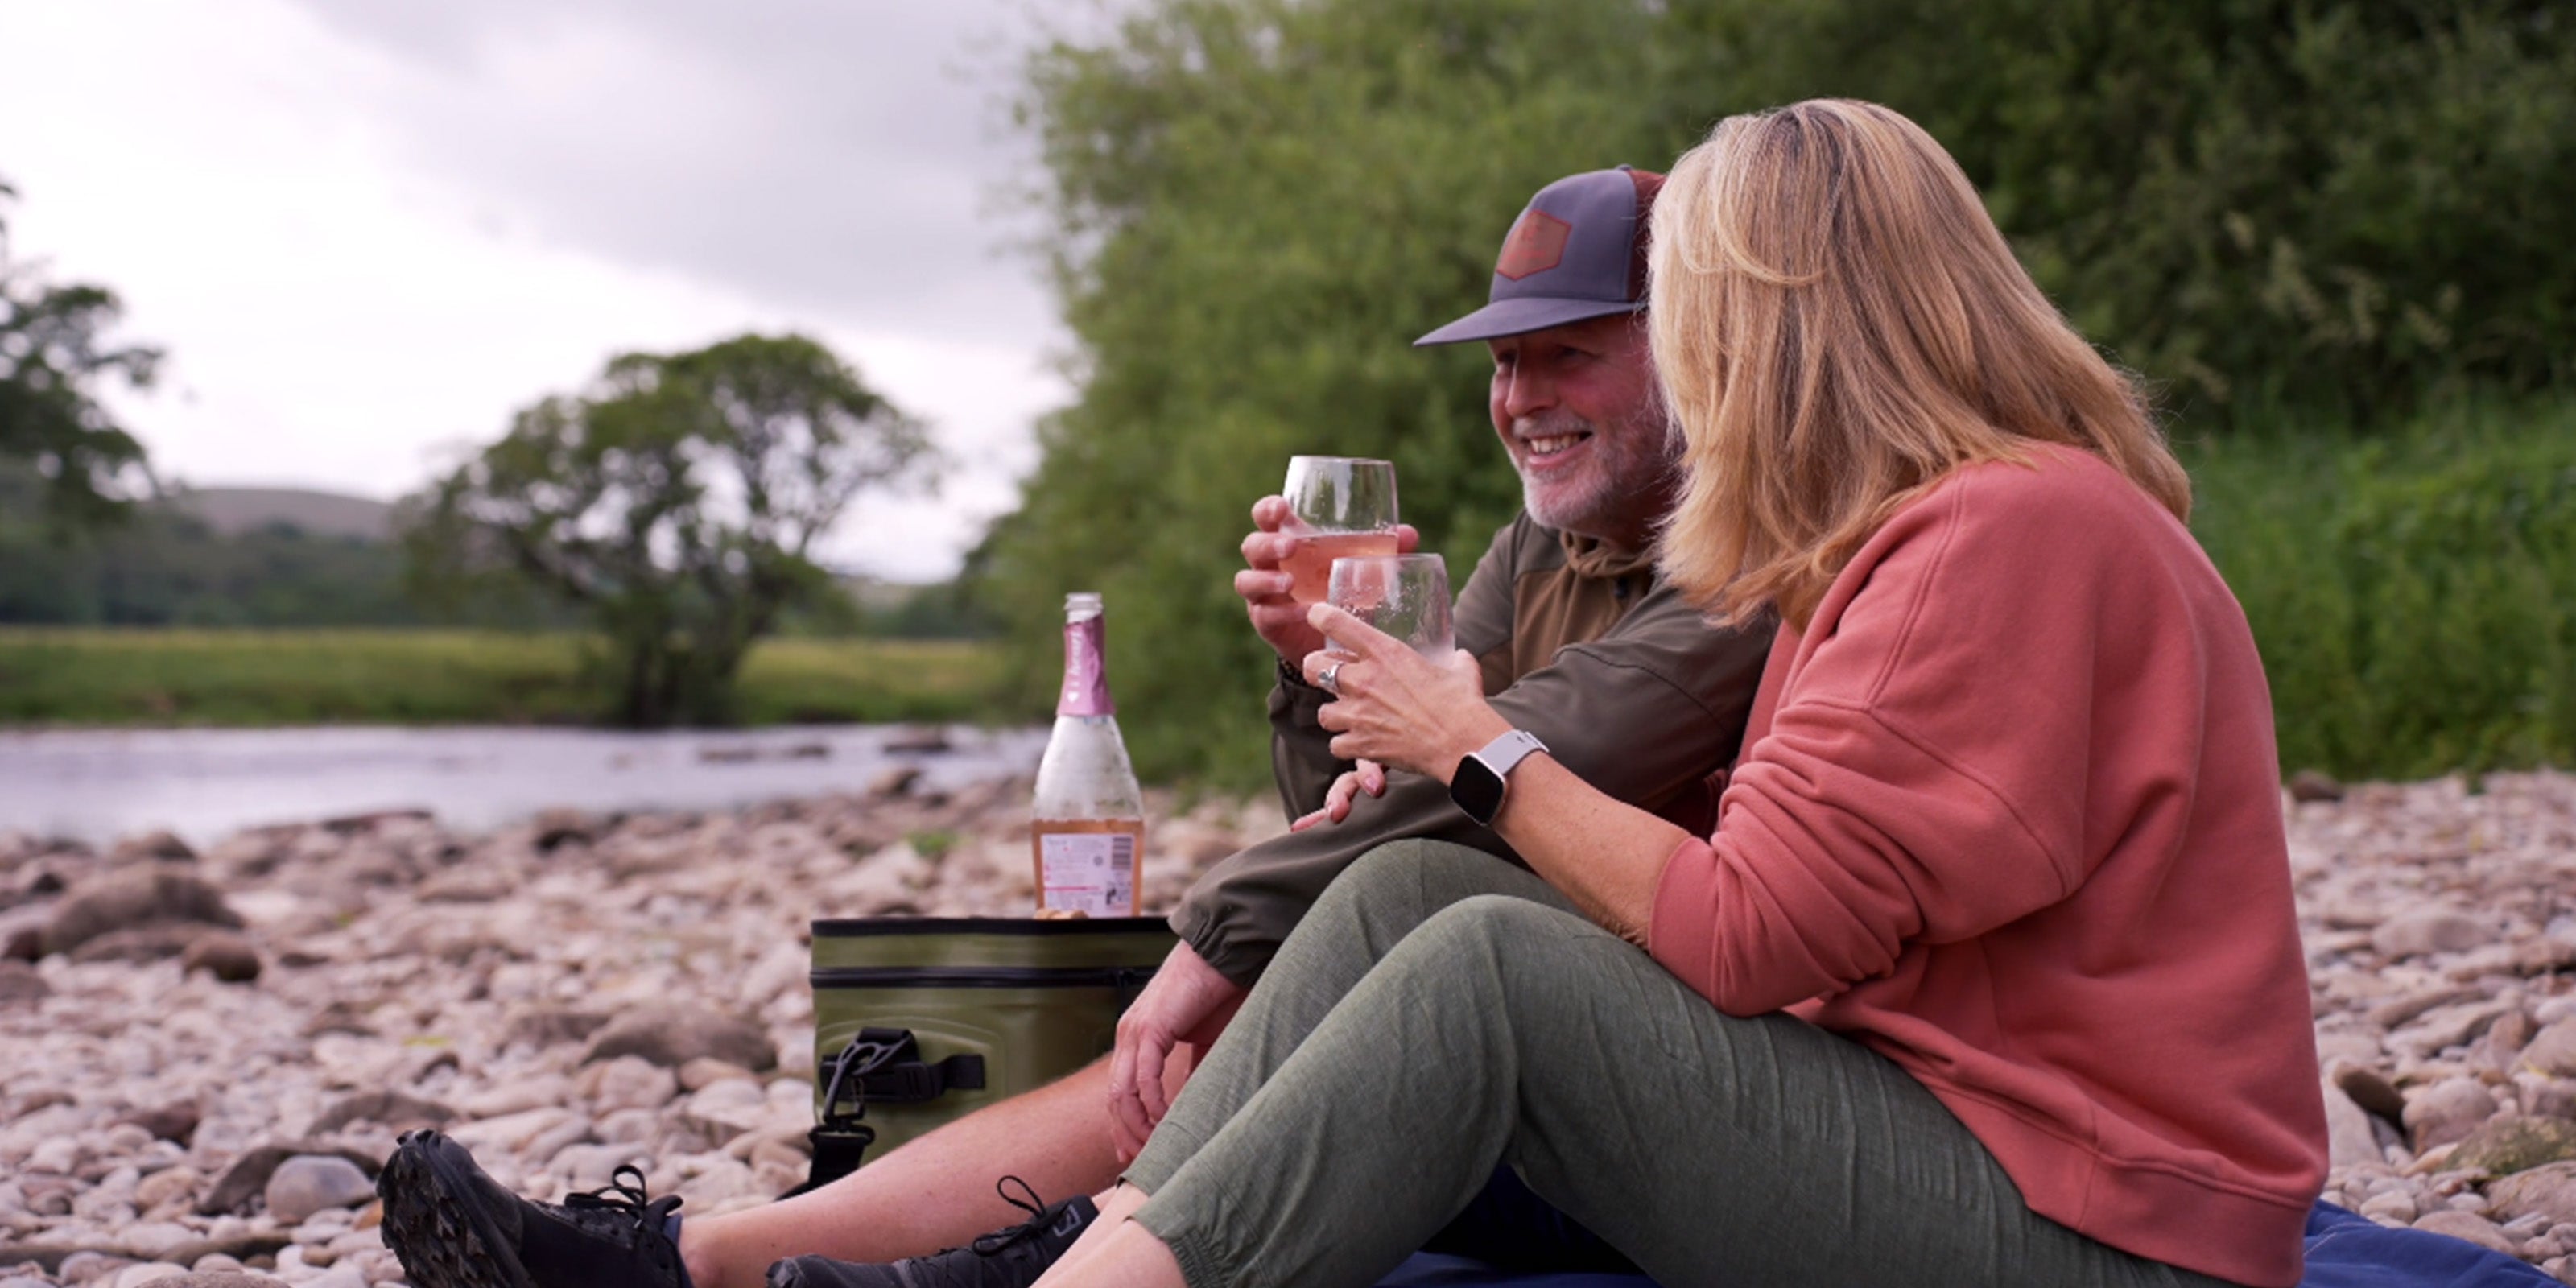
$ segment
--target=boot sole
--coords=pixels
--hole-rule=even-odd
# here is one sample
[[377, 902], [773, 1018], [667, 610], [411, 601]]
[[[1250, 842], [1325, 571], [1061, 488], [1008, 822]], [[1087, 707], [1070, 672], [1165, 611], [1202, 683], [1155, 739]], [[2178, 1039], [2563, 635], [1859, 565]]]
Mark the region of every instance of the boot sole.
[[408, 1281], [417, 1288], [536, 1288], [502, 1238], [470, 1196], [473, 1192], [462, 1177], [451, 1177], [431, 1148], [405, 1139], [387, 1163], [378, 1187], [383, 1201], [383, 1237], [403, 1265]]

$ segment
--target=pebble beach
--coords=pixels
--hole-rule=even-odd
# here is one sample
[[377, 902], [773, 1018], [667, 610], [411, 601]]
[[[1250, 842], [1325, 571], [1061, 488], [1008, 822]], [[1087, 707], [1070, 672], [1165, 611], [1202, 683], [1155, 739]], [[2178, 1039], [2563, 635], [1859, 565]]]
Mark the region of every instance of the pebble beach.
[[[495, 1176], [537, 1199], [601, 1186], [625, 1163], [698, 1214], [761, 1204], [804, 1178], [813, 1060], [806, 926], [815, 916], [1022, 915], [1033, 906], [1023, 781], [938, 790], [896, 771], [866, 791], [715, 812], [550, 813], [494, 831], [463, 833], [411, 812], [246, 830], [199, 848], [160, 833], [95, 847], [0, 831], [0, 1286], [284, 1283], [349, 1288], [403, 1281], [379, 1234], [372, 1179], [403, 1129], [434, 1125], [467, 1143]], [[2372, 1218], [2480, 1242], [2576, 1284], [2576, 775], [2540, 773], [2349, 787], [2304, 775], [2284, 794], [2333, 1152], [2325, 1198]], [[1148, 909], [1167, 908], [1207, 864], [1285, 826], [1274, 802], [1156, 798], [1141, 896]]]

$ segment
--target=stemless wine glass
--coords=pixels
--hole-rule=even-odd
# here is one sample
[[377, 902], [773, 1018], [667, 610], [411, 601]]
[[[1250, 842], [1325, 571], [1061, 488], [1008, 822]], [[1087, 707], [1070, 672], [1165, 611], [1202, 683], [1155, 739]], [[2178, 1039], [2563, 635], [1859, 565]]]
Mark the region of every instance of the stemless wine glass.
[[1296, 549], [1280, 565], [1293, 576], [1291, 598], [1302, 605], [1323, 601], [1334, 560], [1348, 556], [1395, 555], [1398, 518], [1394, 466], [1387, 460], [1316, 456], [1292, 456], [1283, 490], [1292, 515], [1284, 533], [1297, 538]]
[[1443, 559], [1435, 554], [1341, 557], [1332, 563], [1329, 581], [1329, 602], [1386, 634], [1402, 640], [1427, 659], [1443, 662], [1455, 648], [1451, 597]]

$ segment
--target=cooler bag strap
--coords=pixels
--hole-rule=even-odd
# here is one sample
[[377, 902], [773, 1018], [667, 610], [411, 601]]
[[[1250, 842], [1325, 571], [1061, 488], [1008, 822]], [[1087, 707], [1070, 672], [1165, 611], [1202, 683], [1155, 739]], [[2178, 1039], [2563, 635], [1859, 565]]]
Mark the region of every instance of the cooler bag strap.
[[916, 1035], [906, 1029], [862, 1028], [819, 1075], [824, 1095], [819, 1124], [808, 1133], [813, 1147], [809, 1178], [788, 1196], [814, 1189], [856, 1169], [876, 1134], [861, 1121], [868, 1103], [909, 1104], [933, 1100], [951, 1090], [981, 1090], [985, 1085], [985, 1065], [981, 1055], [959, 1054], [933, 1064], [922, 1060]]
[[936, 1099], [950, 1090], [981, 1090], [985, 1085], [985, 1065], [982, 1055], [958, 1054], [933, 1064], [922, 1060], [917, 1038], [910, 1030], [866, 1028], [855, 1037], [836, 1064], [853, 1066], [835, 1073], [841, 1088], [826, 1085], [826, 1109], [837, 1106], [842, 1093], [854, 1099], [853, 1118], [863, 1112], [866, 1103], [913, 1104]]

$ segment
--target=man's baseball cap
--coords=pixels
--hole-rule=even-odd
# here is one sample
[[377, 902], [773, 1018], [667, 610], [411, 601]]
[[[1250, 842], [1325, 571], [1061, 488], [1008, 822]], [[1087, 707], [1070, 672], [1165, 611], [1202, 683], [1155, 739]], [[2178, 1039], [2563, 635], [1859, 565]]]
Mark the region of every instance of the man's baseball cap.
[[1648, 220], [1653, 200], [1665, 179], [1661, 174], [1621, 166], [1562, 178], [1540, 190], [1523, 210], [1502, 243], [1486, 306], [1414, 340], [1416, 347], [1492, 339], [1643, 309], [1646, 305]]

